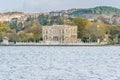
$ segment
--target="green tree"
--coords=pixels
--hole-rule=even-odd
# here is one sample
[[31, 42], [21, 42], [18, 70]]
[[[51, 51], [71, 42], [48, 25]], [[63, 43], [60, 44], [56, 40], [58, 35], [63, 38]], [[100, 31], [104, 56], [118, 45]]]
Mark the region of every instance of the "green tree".
[[33, 25], [30, 29], [31, 33], [33, 33], [34, 39], [37, 43], [40, 39], [41, 41], [42, 35], [42, 28], [38, 21], [36, 20]]
[[86, 28], [89, 22], [88, 20], [80, 18], [75, 18], [74, 20], [74, 24], [78, 26], [78, 32], [77, 30], [78, 38], [83, 38], [83, 36], [84, 36], [86, 32]]
[[46, 16], [43, 14], [42, 14], [38, 16], [39, 23], [44, 26], [48, 24], [48, 16]]
[[21, 21], [20, 23], [17, 18], [13, 18], [10, 23], [10, 28], [12, 29], [16, 29], [17, 32], [24, 29], [24, 25]]
[[2, 39], [5, 35], [10, 29], [8, 25], [3, 23], [0, 23], [0, 41], [1, 43]]
[[25, 29], [31, 27], [34, 21], [34, 17], [33, 19], [30, 15], [24, 22], [24, 25]]

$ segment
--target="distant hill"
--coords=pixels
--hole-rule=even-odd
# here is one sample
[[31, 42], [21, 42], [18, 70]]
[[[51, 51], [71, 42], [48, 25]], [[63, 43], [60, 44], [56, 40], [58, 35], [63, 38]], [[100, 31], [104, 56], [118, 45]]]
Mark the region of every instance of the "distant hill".
[[101, 15], [105, 17], [106, 17], [110, 16], [108, 17], [115, 15], [120, 15], [120, 9], [112, 7], [106, 6], [99, 6], [99, 7], [84, 9], [78, 9], [70, 14], [73, 15], [75, 17], [89, 18], [95, 18]]
[[17, 12], [6, 12], [0, 13], [1, 16], [1, 14], [8, 15], [19, 14], [23, 14], [25, 12], [19, 12], [15, 11]]

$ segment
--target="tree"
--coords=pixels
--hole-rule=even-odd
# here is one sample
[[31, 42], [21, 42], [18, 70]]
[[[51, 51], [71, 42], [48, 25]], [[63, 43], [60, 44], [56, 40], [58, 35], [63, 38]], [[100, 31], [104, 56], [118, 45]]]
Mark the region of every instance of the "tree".
[[112, 25], [108, 26], [110, 27], [109, 30], [109, 32], [110, 36], [109, 36], [111, 43], [118, 43], [118, 41], [120, 34], [120, 26]]
[[69, 21], [65, 21], [64, 23], [65, 25], [69, 25], [73, 26], [75, 24], [73, 22]]
[[51, 16], [50, 19], [50, 25], [51, 25], [55, 24], [60, 25], [64, 24], [64, 22], [62, 18], [63, 17], [57, 16]]
[[10, 23], [10, 28], [12, 29], [16, 29], [17, 32], [24, 29], [24, 25], [21, 21], [20, 23], [17, 18], [13, 18]]
[[34, 17], [33, 19], [30, 15], [24, 22], [24, 25], [25, 29], [31, 27], [34, 21]]
[[41, 15], [39, 15], [38, 18], [40, 24], [44, 26], [48, 24], [48, 16], [46, 16], [43, 14]]
[[1, 43], [2, 39], [4, 36], [10, 29], [8, 25], [3, 23], [0, 23], [0, 41]]
[[34, 39], [37, 43], [40, 39], [41, 41], [42, 35], [42, 28], [37, 20], [35, 20], [33, 25], [30, 29], [31, 33], [33, 33]]
[[108, 25], [101, 23], [93, 23], [92, 25], [87, 27], [86, 30], [86, 35], [85, 36], [89, 37], [90, 41], [92, 42], [96, 42], [98, 38], [99, 39], [102, 41], [104, 40], [106, 34], [108, 34], [109, 30], [109, 29]]
[[86, 30], [87, 25], [88, 27], [89, 21], [87, 19], [77, 18], [74, 19], [74, 24], [78, 26], [78, 32], [77, 30], [78, 38], [83, 38], [84, 34], [85, 36]]
[[10, 42], [12, 42], [16, 43], [17, 40], [18, 42], [18, 36], [15, 29], [11, 30], [10, 32], [6, 33], [7, 38], [8, 37]]

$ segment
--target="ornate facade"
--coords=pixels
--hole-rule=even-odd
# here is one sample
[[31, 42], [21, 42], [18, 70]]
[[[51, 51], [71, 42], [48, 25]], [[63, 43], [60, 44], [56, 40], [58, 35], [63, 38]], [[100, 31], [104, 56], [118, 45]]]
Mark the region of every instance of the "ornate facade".
[[43, 40], [44, 43], [76, 43], [77, 41], [77, 26], [73, 26], [63, 25], [55, 25], [51, 26], [43, 26], [42, 30]]

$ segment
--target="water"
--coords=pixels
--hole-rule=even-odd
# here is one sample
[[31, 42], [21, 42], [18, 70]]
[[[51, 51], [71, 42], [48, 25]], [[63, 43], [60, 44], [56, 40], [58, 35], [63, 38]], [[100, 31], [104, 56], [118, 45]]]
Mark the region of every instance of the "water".
[[18, 47], [12, 46], [14, 47], [6, 46], [2, 47], [1, 45], [0, 50], [0, 80], [120, 80], [120, 47], [116, 46], [112, 47], [78, 47], [80, 46], [74, 47], [65, 47], [59, 46], [53, 47], [43, 46], [45, 47], [37, 46], [30, 46]]

